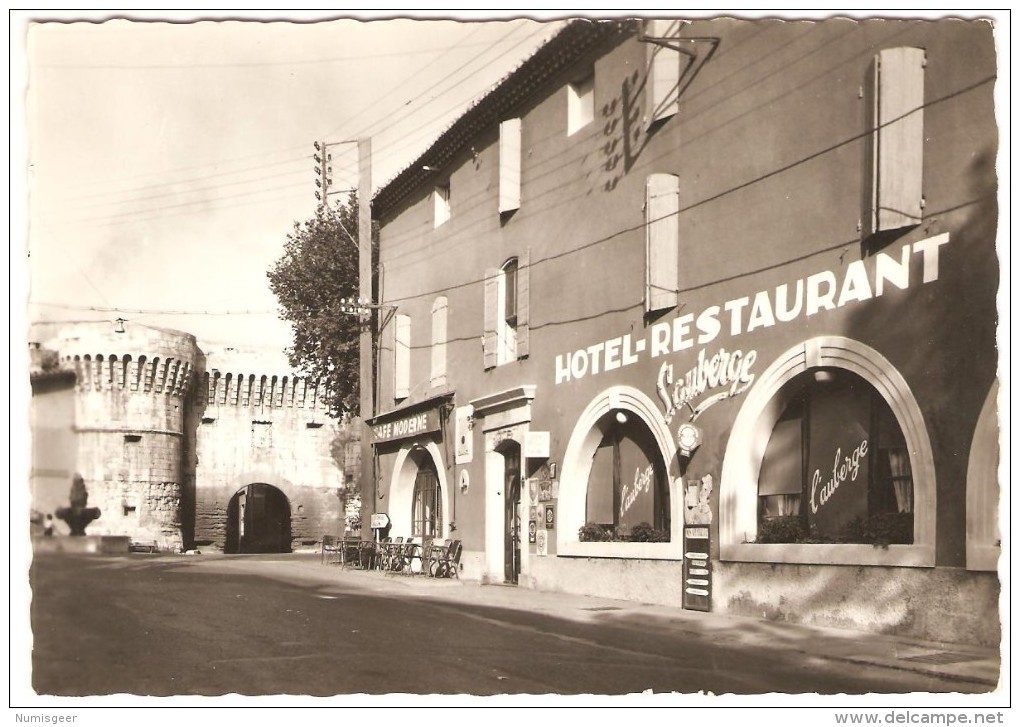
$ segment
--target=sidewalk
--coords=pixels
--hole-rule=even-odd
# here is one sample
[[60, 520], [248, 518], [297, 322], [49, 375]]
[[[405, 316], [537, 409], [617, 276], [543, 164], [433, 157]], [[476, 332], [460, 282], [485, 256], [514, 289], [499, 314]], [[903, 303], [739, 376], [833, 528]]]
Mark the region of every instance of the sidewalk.
[[806, 660], [821, 659], [892, 668], [988, 686], [990, 692], [999, 684], [1000, 656], [998, 649], [960, 644], [924, 641], [900, 637], [763, 620], [556, 592], [540, 591], [519, 587], [400, 575], [340, 568], [336, 565], [321, 565], [317, 557], [260, 562], [260, 572], [267, 565], [279, 577], [299, 577], [326, 586], [333, 585], [454, 603], [465, 603], [549, 615], [559, 618], [623, 628], [648, 628], [648, 623], [677, 635], [752, 648], [774, 649], [779, 648], [803, 654]]

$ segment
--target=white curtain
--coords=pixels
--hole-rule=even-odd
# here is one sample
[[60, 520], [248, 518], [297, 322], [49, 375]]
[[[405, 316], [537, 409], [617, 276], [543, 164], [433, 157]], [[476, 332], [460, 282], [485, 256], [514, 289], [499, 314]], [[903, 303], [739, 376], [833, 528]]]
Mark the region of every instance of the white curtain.
[[890, 469], [899, 513], [911, 513], [913, 509], [913, 497], [912, 480], [909, 457], [908, 453], [905, 448], [888, 449]]

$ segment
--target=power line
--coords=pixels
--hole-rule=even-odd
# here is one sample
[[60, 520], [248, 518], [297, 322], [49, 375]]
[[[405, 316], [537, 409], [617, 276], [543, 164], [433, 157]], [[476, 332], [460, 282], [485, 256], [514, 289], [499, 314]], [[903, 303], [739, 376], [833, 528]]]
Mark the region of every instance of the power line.
[[[109, 194], [129, 194], [135, 191], [141, 191], [147, 189], [157, 189], [173, 185], [177, 185], [184, 184], [188, 182], [197, 181], [218, 177], [229, 176], [242, 173], [246, 171], [254, 171], [279, 165], [293, 163], [307, 159], [307, 156], [303, 155], [302, 156], [277, 162], [254, 166], [232, 171], [226, 171], [195, 178], [180, 180], [175, 180], [163, 183], [148, 185], [131, 189], [119, 190]], [[403, 106], [408, 106], [423, 96], [430, 90], [438, 86], [461, 71], [467, 69], [470, 63], [479, 58], [487, 52], [489, 48], [496, 46], [506, 41], [513, 34], [519, 29], [515, 27], [501, 38], [493, 43], [485, 43], [487, 49], [460, 66], [452, 72], [412, 98], [404, 102]], [[495, 62], [525, 42], [546, 29], [543, 28], [538, 31], [493, 59], [487, 62], [483, 67], [488, 66]], [[382, 127], [377, 130], [378, 134], [393, 127], [411, 113], [411, 109], [409, 109], [395, 119], [391, 119], [387, 125]], [[171, 196], [176, 193], [168, 193], [139, 199], [124, 200], [120, 203], [127, 203], [167, 196]], [[267, 152], [264, 154], [254, 154], [236, 158], [237, 162], [245, 159], [273, 154], [282, 152]], [[70, 198], [72, 200], [86, 199], [104, 195], [104, 193], [93, 193], [89, 194]], [[123, 215], [118, 215], [108, 219], [122, 219], [133, 214], [144, 214], [148, 212], [158, 210], [143, 210], [136, 213], [127, 213]], [[266, 177], [261, 177], [256, 180], [249, 181], [243, 180], [229, 183], [222, 186], [232, 186], [240, 184], [253, 183]], [[458, 106], [448, 107], [448, 109], [427, 123], [437, 120], [448, 113], [455, 110]], [[200, 168], [211, 165], [207, 164], [190, 167], [183, 167], [176, 169], [180, 171]], [[357, 132], [360, 134], [385, 120], [381, 119], [364, 128], [362, 132]], [[377, 155], [376, 160], [394, 155], [394, 151], [381, 155]], [[104, 217], [97, 217], [80, 220], [89, 222], [108, 218]], [[210, 191], [220, 188], [216, 186], [211, 187], [205, 187], [200, 191]], [[122, 181], [129, 179], [147, 176], [151, 176], [151, 174], [138, 175], [134, 177], [122, 178]], [[455, 89], [451, 88], [441, 93], [440, 96], [444, 95]], [[448, 52], [464, 46], [458, 45], [450, 48]], [[231, 195], [220, 199], [230, 199], [236, 195]], [[204, 200], [200, 202], [214, 202], [217, 200]], [[345, 150], [340, 153], [347, 153], [351, 150]], [[282, 189], [288, 187], [278, 187], [273, 189]], [[479, 32], [477, 30], [473, 30], [471, 34]], [[284, 174], [272, 176], [286, 176]], [[188, 192], [201, 190], [187, 190]], [[117, 202], [111, 202], [106, 204], [114, 204]], [[482, 44], [470, 44], [473, 45], [484, 45]], [[298, 174], [296, 170], [293, 174]], [[357, 115], [351, 118], [357, 118]], [[408, 145], [402, 145], [401, 148]], [[109, 181], [105, 183], [113, 183]], [[412, 145], [414, 141], [412, 138]], [[295, 148], [292, 147], [287, 150]], [[155, 172], [153, 174], [159, 174]]]
[[[449, 46], [441, 47], [382, 53], [362, 54], [315, 59], [221, 63], [161, 64], [38, 64], [32, 67], [40, 69], [82, 70], [181, 70], [221, 68], [225, 69], [327, 64], [333, 63], [419, 55], [423, 55], [447, 50]], [[459, 44], [473, 47], [482, 45], [491, 46], [490, 42], [479, 42], [470, 44]]]
[[29, 301], [29, 305], [59, 308], [69, 310], [89, 311], [103, 313], [119, 313], [141, 315], [178, 315], [182, 316], [191, 315], [213, 316], [256, 315], [278, 315], [280, 310], [252, 310], [248, 309], [238, 310], [184, 310], [162, 309], [137, 309], [108, 306], [89, 306], [48, 302]]

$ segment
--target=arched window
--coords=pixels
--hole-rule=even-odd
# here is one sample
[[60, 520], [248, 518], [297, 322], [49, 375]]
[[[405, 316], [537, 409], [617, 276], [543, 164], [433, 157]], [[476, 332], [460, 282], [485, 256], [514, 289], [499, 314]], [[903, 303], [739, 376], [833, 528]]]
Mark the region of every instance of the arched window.
[[668, 542], [670, 538], [670, 510], [668, 481], [665, 468], [652, 433], [633, 413], [617, 410], [602, 416], [597, 425], [602, 437], [594, 453], [588, 483], [585, 510], [585, 526], [581, 535], [582, 540], [631, 540], [649, 542]]
[[857, 375], [841, 369], [813, 368], [790, 380], [784, 388], [785, 407], [776, 422], [766, 448], [758, 480], [758, 543], [814, 543], [913, 544], [914, 492], [909, 454], [903, 433], [887, 403], [870, 384]]
[[441, 491], [436, 470], [430, 459], [420, 464], [415, 481], [412, 503], [412, 535], [417, 538], [441, 537], [443, 530], [443, 519]]

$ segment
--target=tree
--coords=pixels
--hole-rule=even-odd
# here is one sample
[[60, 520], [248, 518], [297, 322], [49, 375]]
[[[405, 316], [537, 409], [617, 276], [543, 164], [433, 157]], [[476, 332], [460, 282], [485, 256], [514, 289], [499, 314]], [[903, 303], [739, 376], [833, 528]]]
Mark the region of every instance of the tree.
[[283, 254], [268, 273], [270, 287], [283, 309], [280, 317], [292, 323], [293, 345], [286, 350], [291, 365], [301, 372], [325, 384], [331, 416], [359, 415], [359, 323], [357, 317], [341, 311], [343, 298], [357, 298], [359, 289], [358, 202], [353, 192], [344, 206], [321, 205], [313, 218], [302, 223], [295, 222], [293, 232], [288, 235]]

